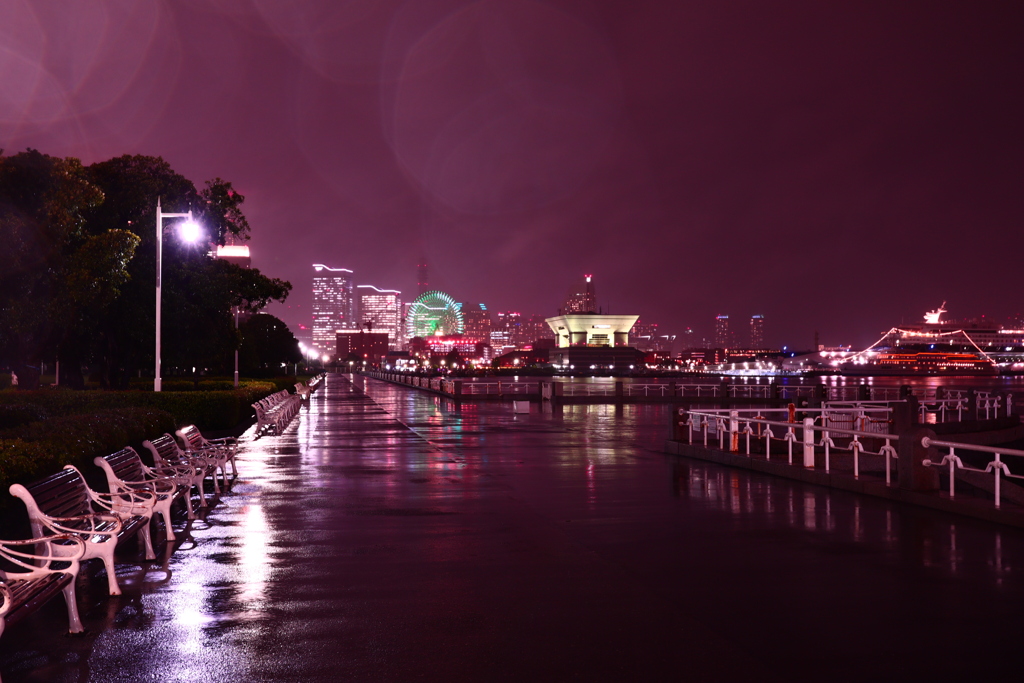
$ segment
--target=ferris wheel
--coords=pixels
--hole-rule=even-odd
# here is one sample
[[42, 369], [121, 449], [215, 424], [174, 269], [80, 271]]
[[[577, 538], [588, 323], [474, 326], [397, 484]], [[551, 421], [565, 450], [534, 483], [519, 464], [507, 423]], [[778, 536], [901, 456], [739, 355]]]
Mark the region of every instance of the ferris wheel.
[[428, 291], [416, 298], [410, 306], [405, 322], [406, 334], [407, 338], [417, 337], [444, 336], [460, 334], [464, 333], [464, 323], [460, 305], [448, 294], [438, 291]]

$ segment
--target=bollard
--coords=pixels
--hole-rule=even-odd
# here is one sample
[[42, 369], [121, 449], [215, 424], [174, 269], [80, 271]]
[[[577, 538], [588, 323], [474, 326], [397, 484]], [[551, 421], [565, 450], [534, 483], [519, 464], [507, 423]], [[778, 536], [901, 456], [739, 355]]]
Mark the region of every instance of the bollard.
[[922, 444], [922, 438], [935, 439], [935, 431], [920, 427], [906, 431], [900, 433], [898, 444], [898, 455], [897, 462], [898, 482], [901, 489], [913, 491], [939, 491], [939, 478], [938, 467], [926, 467], [922, 462], [927, 459], [934, 463], [941, 460], [935, 447], [925, 448]]
[[803, 438], [804, 436], [803, 453], [803, 466], [809, 468], [813, 468], [815, 463], [814, 452], [815, 446], [813, 426], [814, 422], [813, 418], [805, 418], [803, 422], [804, 427]]
[[911, 395], [905, 398], [903, 402], [893, 404], [893, 411], [891, 414], [891, 428], [889, 431], [894, 434], [899, 434], [912, 429], [919, 424], [919, 401], [915, 396]]

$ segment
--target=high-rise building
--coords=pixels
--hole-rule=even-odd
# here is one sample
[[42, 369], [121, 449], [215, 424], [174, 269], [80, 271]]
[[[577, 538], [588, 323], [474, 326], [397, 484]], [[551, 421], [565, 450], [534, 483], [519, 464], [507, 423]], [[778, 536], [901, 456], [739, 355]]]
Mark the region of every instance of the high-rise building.
[[352, 270], [340, 268], [331, 268], [322, 264], [314, 264], [312, 316], [312, 345], [320, 354], [331, 355], [336, 353], [337, 343], [336, 330], [357, 329], [358, 325], [355, 313], [355, 303], [353, 295]]
[[533, 339], [526, 339], [529, 335], [523, 324], [522, 317], [520, 312], [508, 311], [498, 313], [495, 327], [499, 330], [505, 333], [505, 345], [520, 348], [530, 343]]
[[428, 279], [428, 270], [427, 261], [425, 256], [421, 256], [417, 265], [417, 278], [418, 282], [417, 287], [417, 296], [421, 296], [430, 290]]
[[563, 307], [563, 314], [597, 312], [596, 295], [592, 275], [588, 274], [570, 288]]
[[757, 314], [750, 317], [750, 347], [753, 349], [760, 349], [764, 348], [764, 323], [765, 319], [763, 315]]
[[247, 245], [235, 244], [229, 244], [227, 245], [217, 245], [215, 252], [216, 257], [244, 268], [251, 268], [251, 259], [249, 247]]
[[695, 348], [696, 342], [692, 328], [686, 327], [679, 337], [680, 343], [680, 348], [684, 350]]
[[715, 323], [714, 342], [717, 348], [726, 348], [732, 346], [728, 315], [718, 315], [715, 319]]
[[489, 312], [483, 303], [475, 304], [460, 304], [463, 316], [464, 330], [464, 335], [467, 339], [471, 339], [486, 343], [490, 343], [490, 334], [492, 330], [492, 323]]
[[547, 325], [545, 317], [541, 315], [535, 314], [522, 321], [522, 325], [523, 335], [527, 343], [531, 344], [537, 341], [547, 339], [554, 340], [555, 336], [551, 328]]
[[644, 323], [638, 320], [628, 334], [633, 347], [645, 352], [652, 352], [666, 354], [671, 353], [676, 339], [676, 335], [666, 334], [661, 331], [657, 323]]
[[356, 287], [359, 303], [359, 328], [364, 329], [369, 332], [384, 333], [388, 334], [388, 344], [391, 349], [399, 349], [402, 342], [402, 308], [400, 298], [401, 292], [394, 290], [385, 290], [369, 285], [361, 285]]

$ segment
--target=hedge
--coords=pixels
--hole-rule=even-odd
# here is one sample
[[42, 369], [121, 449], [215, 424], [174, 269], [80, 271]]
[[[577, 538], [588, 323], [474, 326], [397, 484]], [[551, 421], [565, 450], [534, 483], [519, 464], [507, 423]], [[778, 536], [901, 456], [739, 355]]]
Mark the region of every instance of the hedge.
[[[38, 390], [28, 391], [0, 391], [0, 490], [5, 491], [12, 484], [32, 481], [57, 471], [67, 464], [74, 464], [88, 475], [97, 469], [92, 463], [93, 458], [114, 452], [129, 445], [135, 445], [186, 424], [195, 424], [202, 430], [223, 430], [235, 428], [252, 417], [251, 404], [277, 389], [271, 382], [247, 382], [237, 390], [172, 392]], [[7, 507], [10, 501], [0, 495], [0, 508]]]
[[[179, 425], [195, 424], [202, 430], [221, 430], [232, 429], [252, 416], [251, 404], [277, 390], [276, 385], [270, 382], [245, 382], [237, 390], [219, 391], [77, 391], [62, 389], [43, 389], [27, 391], [0, 391], [0, 416], [8, 415], [8, 425], [0, 424], [0, 428], [26, 423], [20, 416], [28, 410], [49, 418], [78, 414], [93, 413], [99, 410], [142, 407], [164, 410], [172, 414]], [[14, 408], [27, 405], [33, 408]], [[6, 418], [0, 417], [0, 423]]]
[[13, 483], [33, 480], [60, 469], [66, 464], [89, 465], [94, 457], [107, 454], [165, 432], [173, 431], [176, 426], [174, 418], [169, 412], [150, 408], [123, 408], [114, 410], [102, 410], [92, 414], [64, 416], [34, 423], [19, 431], [18, 437], [11, 439], [0, 439], [0, 477], [5, 487]]

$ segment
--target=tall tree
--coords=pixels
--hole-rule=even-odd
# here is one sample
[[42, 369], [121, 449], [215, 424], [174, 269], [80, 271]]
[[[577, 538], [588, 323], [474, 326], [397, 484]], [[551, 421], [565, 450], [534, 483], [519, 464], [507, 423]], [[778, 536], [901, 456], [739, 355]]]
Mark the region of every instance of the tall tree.
[[258, 314], [250, 317], [239, 327], [242, 341], [240, 352], [240, 364], [244, 372], [255, 373], [279, 374], [283, 364], [299, 363], [303, 358], [297, 341], [285, 323], [274, 316], [267, 314]]
[[[93, 180], [106, 193], [108, 201], [94, 211], [88, 219], [97, 229], [119, 227], [136, 233], [142, 242], [129, 268], [132, 279], [102, 325], [100, 355], [105, 383], [122, 387], [139, 369], [152, 367], [154, 350], [156, 246], [155, 209], [158, 197], [165, 212], [192, 212], [196, 220], [205, 227], [207, 243], [223, 244], [227, 238], [247, 239], [250, 228], [241, 208], [245, 198], [234, 190], [230, 183], [219, 178], [207, 182], [201, 191], [159, 157], [123, 156], [88, 167]], [[186, 244], [176, 238], [173, 222], [168, 220], [163, 237], [163, 360], [165, 369], [225, 368], [237, 343], [230, 310], [235, 306], [257, 312], [272, 300], [285, 300], [292, 286], [287, 282], [265, 277], [257, 269], [245, 269], [208, 257], [206, 248]]]
[[[7, 255], [0, 276], [0, 357], [19, 373], [19, 386], [36, 387], [41, 361], [59, 357], [65, 360], [65, 368], [73, 370], [80, 366], [84, 348], [81, 342], [91, 329], [95, 314], [110, 305], [120, 293], [120, 288], [128, 279], [127, 267], [138, 241], [132, 234], [117, 230], [88, 233], [84, 214], [103, 202], [103, 192], [91, 182], [78, 159], [50, 157], [32, 149], [10, 157], [0, 156], [0, 239], [7, 247]], [[80, 371], [68, 374], [72, 384], [81, 384]]]

